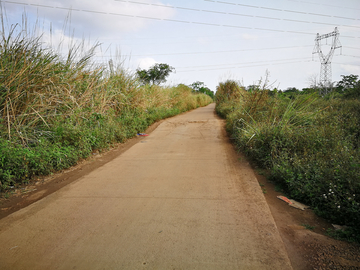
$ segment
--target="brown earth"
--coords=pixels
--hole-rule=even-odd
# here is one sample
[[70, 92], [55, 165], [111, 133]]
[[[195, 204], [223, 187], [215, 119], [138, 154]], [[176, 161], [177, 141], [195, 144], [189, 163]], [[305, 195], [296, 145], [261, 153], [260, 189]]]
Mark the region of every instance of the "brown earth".
[[[269, 206], [287, 250], [293, 267], [293, 269], [302, 270], [319, 269], [323, 270], [330, 269], [360, 269], [360, 246], [357, 244], [352, 244], [347, 242], [336, 240], [327, 236], [326, 231], [334, 228], [331, 223], [315, 215], [311, 209], [305, 209], [304, 211], [291, 207], [286, 203], [276, 198], [283, 193], [276, 191], [275, 185], [267, 180], [263, 175], [255, 172], [257, 178], [264, 191], [264, 195]], [[305, 229], [307, 227], [312, 229]]]
[[[137, 269], [141, 268], [156, 269], [354, 269], [360, 269], [360, 247], [326, 237], [324, 232], [332, 225], [315, 216], [310, 209], [300, 210], [293, 208], [275, 197], [280, 194], [266, 178], [253, 170], [245, 158], [235, 152], [224, 131], [224, 122], [214, 114], [214, 104], [206, 107], [158, 123], [146, 131], [151, 136], [135, 138], [105, 153], [95, 153], [92, 158], [67, 171], [34, 181], [31, 185], [14, 190], [12, 195], [0, 202], [0, 269], [52, 269]], [[305, 229], [304, 225], [315, 226], [313, 231]]]

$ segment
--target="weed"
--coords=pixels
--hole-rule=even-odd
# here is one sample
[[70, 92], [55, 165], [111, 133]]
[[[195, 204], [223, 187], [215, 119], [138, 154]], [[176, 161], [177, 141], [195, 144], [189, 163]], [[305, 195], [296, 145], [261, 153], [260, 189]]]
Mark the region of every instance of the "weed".
[[280, 185], [276, 184], [274, 188], [276, 192], [283, 192], [283, 189]]
[[315, 226], [312, 226], [308, 224], [302, 224], [300, 225], [306, 228], [304, 229], [310, 230], [314, 230], [315, 228]]
[[348, 228], [341, 230], [337, 230], [329, 228], [326, 233], [331, 237], [335, 239], [342, 240], [350, 242], [355, 242], [359, 243], [360, 241], [360, 237], [359, 229], [348, 227]]
[[143, 131], [154, 122], [212, 102], [211, 98], [204, 94], [194, 94], [189, 86], [166, 87], [141, 85], [136, 77], [121, 66], [112, 66], [110, 71], [106, 65], [98, 65], [92, 60], [97, 44], [87, 51], [81, 51], [81, 46], [75, 45], [70, 49], [65, 59], [51, 48], [44, 48], [40, 36], [32, 36], [23, 29], [18, 30], [16, 25], [0, 33], [0, 68], [1, 72], [0, 87], [0, 190], [5, 190], [17, 183], [24, 183], [36, 175], [47, 175], [74, 165], [80, 160], [88, 157], [95, 150], [107, 149], [113, 144], [124, 141]]
[[290, 99], [267, 90], [255, 89], [251, 91], [242, 91], [240, 86], [233, 83], [226, 87], [227, 83], [219, 85], [216, 111], [227, 120], [226, 127], [237, 148], [254, 160], [258, 168], [268, 171], [270, 180], [280, 187], [290, 196], [311, 206], [317, 214], [334, 223], [346, 225], [355, 229], [360, 223], [360, 118], [360, 101], [355, 99], [320, 99], [318, 95], [312, 93], [295, 95]]
[[257, 167], [256, 172], [260, 175], [266, 175], [266, 174], [265, 170], [258, 168]]

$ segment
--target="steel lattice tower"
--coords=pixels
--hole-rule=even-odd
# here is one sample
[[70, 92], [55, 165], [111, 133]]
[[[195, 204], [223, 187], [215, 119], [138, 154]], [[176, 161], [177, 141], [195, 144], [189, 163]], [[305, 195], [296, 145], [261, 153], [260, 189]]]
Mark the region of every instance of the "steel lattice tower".
[[[331, 61], [334, 54], [335, 49], [340, 48], [342, 47], [338, 38], [339, 36], [339, 32], [336, 26], [333, 32], [326, 34], [320, 36], [318, 32], [315, 41], [315, 46], [313, 52], [313, 54], [319, 53], [319, 56], [321, 64], [320, 77], [320, 85], [327, 88], [331, 86], [332, 77], [331, 66]], [[333, 36], [331, 48], [328, 54], [326, 55], [322, 52], [321, 47], [321, 40], [329, 38]]]

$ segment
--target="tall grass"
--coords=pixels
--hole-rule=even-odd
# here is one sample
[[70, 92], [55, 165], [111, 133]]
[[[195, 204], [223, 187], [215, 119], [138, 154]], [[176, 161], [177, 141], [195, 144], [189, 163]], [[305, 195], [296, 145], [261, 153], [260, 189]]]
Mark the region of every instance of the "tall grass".
[[[355, 230], [352, 238], [360, 241], [360, 141], [360, 100], [341, 100], [320, 98], [316, 95], [299, 95], [293, 99], [281, 98], [266, 90], [250, 92], [242, 91], [242, 94], [235, 99], [230, 97], [218, 102], [216, 110], [227, 119], [227, 129], [238, 147], [256, 162], [260, 166], [270, 171], [270, 179], [283, 185], [289, 196], [308, 204], [320, 215], [334, 223], [351, 226]], [[223, 86], [233, 85], [232, 92], [236, 92], [242, 87], [232, 82], [226, 82], [218, 86], [217, 95], [221, 96], [230, 91]]]
[[156, 121], [212, 102], [211, 98], [203, 94], [194, 95], [189, 87], [181, 85], [175, 87], [143, 86], [139, 83], [135, 75], [121, 66], [96, 65], [92, 59], [97, 44], [87, 51], [82, 50], [83, 46], [74, 44], [65, 57], [51, 48], [45, 47], [41, 42], [41, 36], [30, 35], [18, 26], [13, 26], [7, 31], [1, 31], [0, 51], [0, 190], [6, 189], [10, 186], [25, 182], [35, 175], [46, 174], [74, 165], [79, 159], [88, 157], [93, 151], [106, 149], [112, 144], [124, 141], [142, 131]]

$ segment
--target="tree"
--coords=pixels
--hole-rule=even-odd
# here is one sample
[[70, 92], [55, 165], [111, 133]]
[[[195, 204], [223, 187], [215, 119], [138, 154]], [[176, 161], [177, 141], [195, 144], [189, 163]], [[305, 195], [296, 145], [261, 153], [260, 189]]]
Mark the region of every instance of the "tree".
[[360, 76], [351, 74], [352, 75], [340, 75], [342, 76], [342, 80], [338, 82], [336, 86], [336, 90], [340, 93], [342, 93], [345, 98], [359, 98], [360, 96], [360, 82], [359, 77]]
[[346, 89], [353, 88], [354, 88], [357, 86], [359, 77], [360, 76], [351, 74], [352, 75], [341, 75], [342, 79], [342, 80], [338, 82], [336, 86], [338, 90], [343, 91]]
[[162, 63], [158, 63], [153, 66], [148, 69], [149, 70], [143, 69], [137, 69], [137, 74], [140, 80], [145, 84], [155, 85], [159, 85], [161, 83], [166, 82], [166, 77], [168, 77], [175, 69], [167, 64]]
[[299, 90], [295, 87], [289, 87], [284, 91], [283, 91], [282, 95], [287, 97], [291, 99], [295, 99], [295, 97], [299, 95], [300, 94], [301, 94], [300, 90]]
[[214, 98], [214, 92], [209, 89], [209, 88], [205, 86], [204, 82], [197, 81], [193, 83], [189, 86], [189, 87], [193, 89], [195, 93], [196, 92], [203, 93], [210, 96], [212, 98]]

